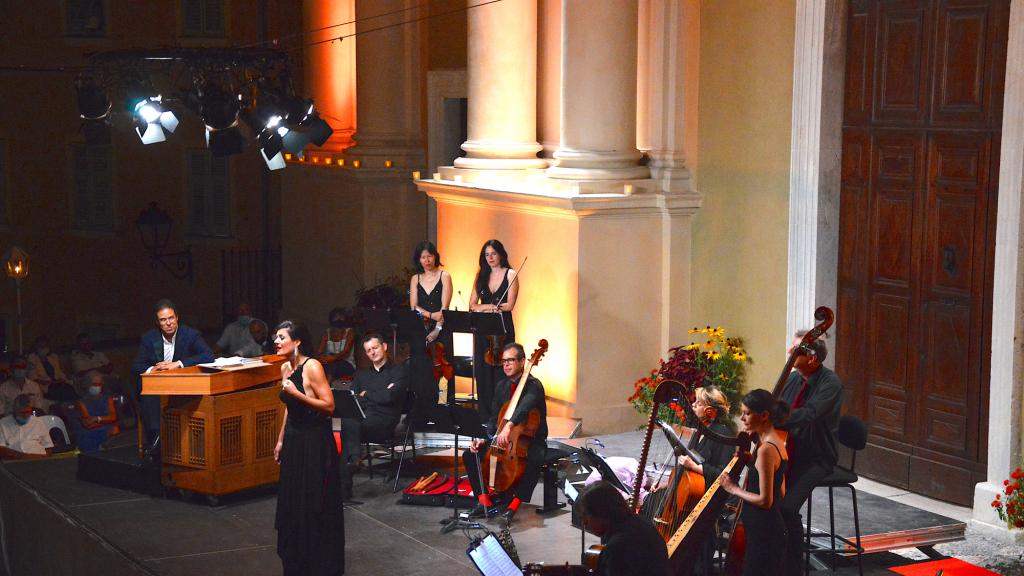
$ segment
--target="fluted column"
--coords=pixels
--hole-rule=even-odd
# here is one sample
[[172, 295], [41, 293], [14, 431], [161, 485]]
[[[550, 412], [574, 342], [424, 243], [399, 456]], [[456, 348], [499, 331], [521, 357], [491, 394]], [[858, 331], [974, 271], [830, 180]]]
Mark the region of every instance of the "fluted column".
[[519, 169], [544, 168], [547, 164], [535, 155], [542, 149], [536, 138], [537, 0], [505, 0], [468, 10], [468, 140], [461, 146], [467, 156], [455, 159], [455, 167], [473, 169]]
[[649, 177], [649, 169], [639, 165], [641, 155], [636, 146], [636, 128], [638, 3], [634, 0], [562, 0], [562, 72], [561, 143], [554, 156], [558, 163], [547, 171], [551, 178], [590, 180], [640, 179]]
[[[317, 109], [335, 131], [322, 148], [339, 151], [353, 145], [352, 136], [356, 127], [356, 110], [355, 43], [350, 39], [309, 45], [304, 50], [304, 85], [306, 93], [313, 98]], [[319, 42], [354, 32], [355, 24], [329, 27], [344, 22], [352, 22], [355, 18], [355, 0], [303, 0], [303, 23], [306, 30], [322, 30], [307, 38], [308, 43]]]
[[355, 13], [357, 18], [356, 59], [357, 130], [354, 136], [357, 145], [346, 152], [354, 158], [369, 157], [365, 167], [373, 167], [374, 157], [382, 157], [392, 160], [394, 167], [421, 166], [423, 159], [423, 142], [420, 118], [420, 22], [413, 21], [422, 16], [423, 8], [413, 8], [416, 4], [415, 0], [356, 0]]

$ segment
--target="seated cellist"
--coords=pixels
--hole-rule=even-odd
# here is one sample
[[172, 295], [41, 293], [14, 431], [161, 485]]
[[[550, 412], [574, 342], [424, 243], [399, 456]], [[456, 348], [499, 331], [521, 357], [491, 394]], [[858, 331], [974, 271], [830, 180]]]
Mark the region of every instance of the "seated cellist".
[[463, 460], [468, 477], [479, 502], [469, 513], [470, 517], [495, 516], [498, 512], [481, 481], [480, 470], [477, 463], [479, 458], [483, 459], [492, 442], [497, 446], [508, 445], [511, 425], [525, 422], [531, 410], [539, 410], [540, 425], [528, 448], [526, 469], [519, 482], [513, 489], [511, 495], [496, 495], [496, 500], [512, 496], [501, 516], [510, 523], [522, 502], [528, 502], [540, 477], [546, 448], [547, 433], [545, 395], [542, 383], [532, 375], [528, 377], [517, 408], [511, 415], [506, 415], [509, 423], [501, 430], [497, 430], [499, 413], [504, 403], [510, 400], [523, 373], [526, 362], [526, 355], [523, 347], [517, 343], [511, 343], [504, 346], [501, 356], [501, 364], [505, 377], [496, 384], [491, 404], [488, 410], [487, 432], [494, 440], [474, 439], [468, 451], [463, 453]]

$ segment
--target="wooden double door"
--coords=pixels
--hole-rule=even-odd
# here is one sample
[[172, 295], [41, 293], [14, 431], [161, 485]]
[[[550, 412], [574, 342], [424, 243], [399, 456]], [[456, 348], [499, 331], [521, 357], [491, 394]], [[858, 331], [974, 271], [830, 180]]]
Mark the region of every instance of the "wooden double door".
[[868, 449], [858, 459], [858, 469], [863, 475], [946, 501], [971, 505], [974, 484], [985, 479], [993, 254], [1009, 0], [851, 0], [848, 4], [841, 188], [836, 368], [847, 390], [847, 409], [865, 419], [870, 432]]

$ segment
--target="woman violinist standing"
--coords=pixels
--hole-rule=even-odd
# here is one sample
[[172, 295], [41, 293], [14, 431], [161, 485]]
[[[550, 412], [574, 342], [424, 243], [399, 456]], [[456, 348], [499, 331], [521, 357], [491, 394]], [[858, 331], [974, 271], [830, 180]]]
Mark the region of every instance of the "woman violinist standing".
[[786, 529], [778, 506], [785, 494], [784, 476], [788, 457], [784, 442], [775, 427], [784, 423], [789, 411], [788, 405], [775, 399], [768, 390], [758, 389], [747, 394], [743, 399], [740, 419], [744, 431], [758, 436], [754, 465], [748, 472], [747, 489], [742, 488], [727, 476], [722, 476], [721, 485], [724, 490], [744, 501], [741, 517], [746, 533], [746, 548], [743, 575], [748, 576], [781, 576], [785, 575]]
[[[410, 374], [412, 389], [416, 394], [418, 406], [422, 409], [438, 403], [438, 381], [434, 377], [433, 366], [437, 359], [432, 362], [428, 351], [443, 333], [443, 317], [442, 310], [448, 309], [453, 293], [451, 276], [441, 269], [441, 258], [435, 245], [427, 240], [416, 245], [412, 258], [413, 268], [417, 273], [410, 278], [409, 292], [411, 309], [423, 318], [427, 334], [424, 342], [410, 342]], [[454, 395], [454, 384], [449, 382], [449, 394]], [[436, 347], [431, 353], [439, 353]]]
[[501, 378], [499, 361], [502, 348], [505, 343], [515, 342], [515, 332], [511, 313], [515, 306], [519, 288], [516, 271], [510, 268], [508, 254], [501, 242], [493, 238], [485, 242], [481, 249], [479, 260], [479, 268], [474, 280], [473, 297], [470, 303], [470, 311], [500, 313], [505, 334], [497, 337], [477, 336], [474, 341], [474, 372], [481, 416], [485, 421], [490, 417], [489, 413], [496, 381]]

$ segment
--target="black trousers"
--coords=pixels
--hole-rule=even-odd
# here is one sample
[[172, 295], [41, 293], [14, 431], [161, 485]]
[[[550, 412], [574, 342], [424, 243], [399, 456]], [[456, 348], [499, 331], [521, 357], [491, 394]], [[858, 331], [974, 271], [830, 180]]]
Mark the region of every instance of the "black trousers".
[[803, 573], [804, 534], [800, 509], [810, 496], [813, 488], [832, 472], [832, 467], [816, 462], [810, 462], [802, 464], [798, 461], [789, 472], [786, 481], [786, 493], [779, 506], [787, 532], [786, 561], [786, 575], [798, 576]]
[[159, 436], [160, 430], [160, 396], [156, 395], [141, 395], [141, 377], [138, 377], [137, 393], [141, 414], [143, 428], [145, 432], [145, 439], [147, 444], [151, 443]]
[[394, 417], [377, 414], [367, 414], [364, 420], [341, 418], [342, 452], [341, 456], [342, 468], [342, 485], [350, 487], [352, 483], [351, 469], [345, 464], [356, 464], [362, 456], [362, 442], [383, 442], [392, 438], [399, 419]]
[[[527, 456], [527, 467], [519, 483], [512, 490], [512, 495], [524, 502], [529, 502], [533, 492], [540, 478], [546, 450], [546, 441], [535, 438], [531, 442]], [[475, 455], [467, 449], [462, 456], [464, 466], [475, 496], [485, 492], [480, 482], [480, 473]], [[480, 448], [478, 454], [483, 464], [487, 451], [490, 447], [489, 441]]]

